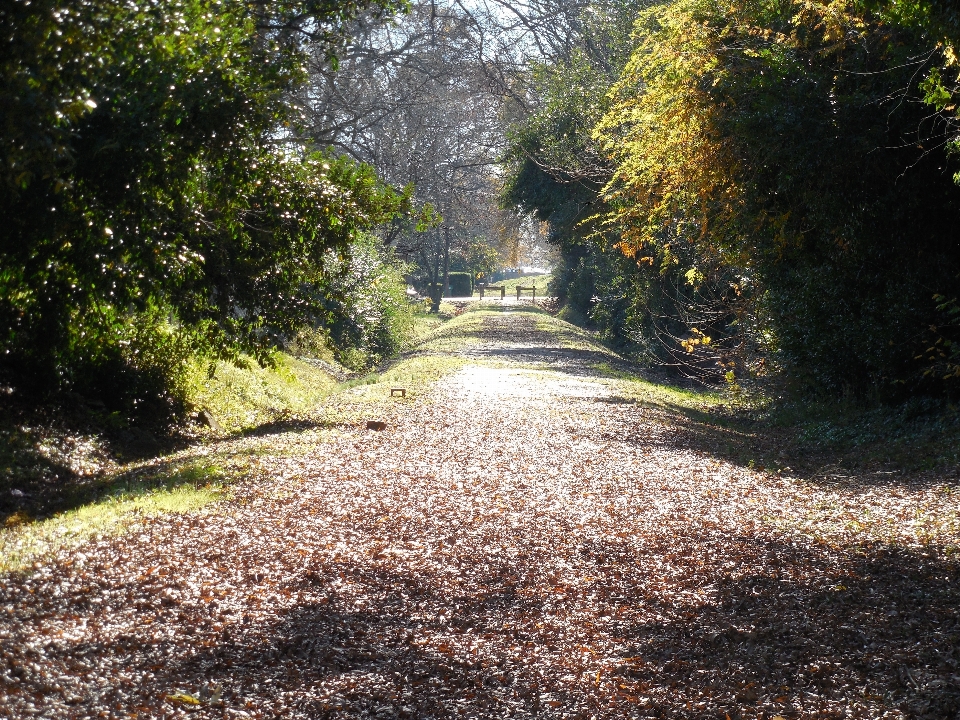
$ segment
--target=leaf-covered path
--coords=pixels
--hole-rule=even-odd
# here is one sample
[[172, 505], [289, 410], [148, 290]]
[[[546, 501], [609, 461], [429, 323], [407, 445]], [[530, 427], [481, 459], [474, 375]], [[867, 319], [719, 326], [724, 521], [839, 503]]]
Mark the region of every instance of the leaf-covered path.
[[212, 512], [152, 518], [122, 537], [101, 539], [2, 581], [0, 626], [3, 670], [0, 715], [62, 717], [446, 718], [450, 717], [951, 718], [960, 710], [957, 570], [940, 543], [852, 536], [844, 529], [811, 531], [810, 508], [828, 501], [842, 519], [845, 506], [868, 507], [905, 528], [927, 489], [839, 492], [735, 466], [696, 448], [662, 409], [633, 399], [617, 382], [596, 375], [596, 351], [565, 347], [529, 313], [514, 311], [486, 317], [475, 343], [458, 351], [467, 363], [416, 401], [377, 406], [388, 430], [312, 427], [223, 443], [254, 458], [257, 471]]

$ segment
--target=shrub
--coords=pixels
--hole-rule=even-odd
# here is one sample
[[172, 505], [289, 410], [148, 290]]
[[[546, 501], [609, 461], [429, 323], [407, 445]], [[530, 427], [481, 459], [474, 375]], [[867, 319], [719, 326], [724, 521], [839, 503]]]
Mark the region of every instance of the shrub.
[[344, 258], [331, 254], [325, 267], [325, 272], [311, 289], [326, 309], [325, 315], [317, 317], [315, 325], [328, 333], [337, 360], [345, 366], [356, 370], [376, 364], [398, 351], [412, 330], [413, 316], [406, 294], [405, 274], [409, 271], [407, 266], [399, 261], [372, 236], [362, 236], [348, 248]]
[[172, 309], [151, 303], [144, 311], [119, 312], [109, 307], [101, 308], [101, 312], [76, 319], [68, 346], [60, 358], [62, 370], [60, 388], [103, 403], [109, 425], [122, 426], [130, 422], [159, 429], [182, 417], [188, 408], [188, 365], [194, 358], [213, 357], [210, 346], [202, 331], [197, 328], [187, 328], [176, 322]]
[[4, 4], [0, 14], [8, 41], [0, 51], [0, 218], [0, 373], [13, 377], [16, 385], [47, 390], [88, 377], [92, 367], [126, 366], [125, 324], [152, 306], [175, 309], [176, 325], [194, 328], [223, 355], [246, 353], [266, 362], [277, 346], [317, 312], [303, 292], [331, 247], [343, 251], [361, 230], [389, 220], [406, 207], [407, 197], [381, 184], [372, 168], [278, 140], [281, 128], [297, 123], [298, 113], [287, 100], [304, 79], [301, 68], [309, 54], [298, 33], [276, 30], [303, 22], [317, 30], [310, 35], [329, 48], [347, 19], [361, 10], [357, 2], [329, 3], [158, 0], [148, 3], [37, 0]]
[[762, 326], [771, 360], [780, 365], [795, 391], [833, 396], [897, 396], [903, 393], [947, 390], [920, 366], [924, 334], [942, 318], [932, 294], [955, 298], [960, 287], [960, 254], [954, 233], [960, 218], [960, 194], [952, 179], [957, 160], [939, 153], [945, 132], [932, 115], [918, 80], [939, 58], [940, 46], [928, 35], [864, 10], [860, 4], [752, 2], [717, 3], [710, 0], [676, 0], [644, 10], [636, 27], [637, 49], [610, 95], [612, 106], [593, 134], [618, 167], [604, 193], [612, 209], [603, 219], [623, 237], [619, 244], [628, 255], [669, 268], [686, 266], [694, 278], [707, 266], [727, 269], [737, 304], [755, 300], [751, 321], [735, 327]]
[[468, 297], [473, 295], [472, 277], [470, 273], [462, 272], [451, 272], [448, 276], [448, 281], [449, 295], [452, 297]]

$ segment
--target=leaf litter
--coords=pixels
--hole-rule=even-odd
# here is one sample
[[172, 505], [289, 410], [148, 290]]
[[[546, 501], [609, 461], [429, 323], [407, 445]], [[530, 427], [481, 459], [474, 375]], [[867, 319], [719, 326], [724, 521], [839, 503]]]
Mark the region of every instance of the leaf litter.
[[960, 711], [960, 638], [955, 487], [819, 485], [740, 467], [684, 444], [684, 430], [659, 409], [617, 400], [618, 381], [589, 376], [596, 351], [557, 350], [550, 335], [521, 312], [485, 320], [482, 344], [464, 349], [470, 364], [439, 382], [425, 399], [379, 405], [380, 432], [356, 423], [333, 433], [303, 429], [224, 443], [238, 453], [256, 448], [249, 476], [215, 512], [150, 517], [121, 537], [101, 538], [0, 580], [0, 715], [5, 717], [414, 718], [950, 718]]

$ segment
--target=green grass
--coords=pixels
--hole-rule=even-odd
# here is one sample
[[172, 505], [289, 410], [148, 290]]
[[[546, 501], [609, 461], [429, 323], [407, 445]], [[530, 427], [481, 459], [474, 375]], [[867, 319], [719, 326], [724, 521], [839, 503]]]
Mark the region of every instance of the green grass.
[[407, 343], [408, 347], [421, 340], [443, 325], [451, 317], [442, 315], [420, 311], [415, 314], [413, 320], [413, 330], [410, 338]]
[[405, 349], [415, 346], [460, 313], [458, 307], [446, 301], [441, 301], [437, 314], [429, 311], [431, 305], [430, 301], [426, 301], [421, 305], [417, 306], [412, 315], [412, 329], [410, 337], [405, 345]]
[[[422, 354], [403, 359], [376, 377], [376, 381], [354, 386], [341, 396], [345, 404], [357, 403], [368, 405], [374, 403], [410, 401], [422, 395], [434, 382], [464, 366], [467, 360], [451, 355]], [[402, 388], [406, 390], [406, 398], [390, 397], [391, 388]], [[337, 415], [344, 420], [356, 419], [352, 413], [347, 409]]]
[[192, 404], [209, 411], [227, 433], [236, 432], [293, 415], [308, 413], [338, 388], [338, 381], [322, 369], [284, 353], [277, 356], [277, 367], [263, 368], [249, 360], [243, 368], [224, 362], [217, 362], [213, 377], [208, 377], [207, 368], [198, 364], [193, 368], [189, 397]]
[[685, 388], [665, 383], [652, 381], [633, 376], [619, 374], [615, 375], [626, 382], [620, 384], [625, 396], [645, 406], [656, 407], [682, 412], [711, 413], [722, 407], [725, 407], [728, 400], [724, 392], [715, 390]]
[[[282, 419], [310, 414], [333, 395], [367, 387], [400, 382], [421, 385], [420, 377], [436, 379], [438, 363], [421, 361], [392, 369], [385, 374], [374, 372], [356, 376], [340, 383], [323, 369], [285, 353], [279, 353], [275, 368], [262, 368], [250, 359], [241, 368], [226, 362], [216, 362], [212, 379], [208, 374], [208, 366], [198, 363], [192, 368], [189, 398], [194, 406], [208, 410], [216, 419], [226, 434], [236, 433]], [[469, 330], [469, 320], [455, 319], [450, 330], [445, 328], [459, 311], [454, 305], [443, 302], [438, 315], [420, 311], [414, 313], [411, 337], [407, 344], [407, 351], [438, 353], [454, 351], [463, 345], [457, 333]], [[377, 387], [368, 392], [351, 392], [351, 396], [373, 396], [383, 388]], [[322, 359], [333, 364], [331, 355]]]
[[731, 397], [722, 389], [713, 389], [702, 387], [685, 387], [665, 381], [658, 381], [639, 375], [635, 366], [628, 365], [622, 356], [602, 343], [594, 333], [545, 312], [532, 309], [528, 311], [534, 313], [537, 330], [551, 335], [559, 346], [565, 349], [594, 352], [609, 359], [596, 361], [591, 365], [600, 377], [614, 381], [613, 386], [622, 398], [640, 404], [680, 413], [710, 413], [731, 403]]
[[[22, 510], [5, 517], [5, 527], [0, 527], [0, 571], [23, 569], [39, 557], [83, 543], [91, 537], [123, 533], [140, 518], [166, 513], [196, 512], [222, 497], [230, 483], [249, 474], [249, 458], [227, 456], [202, 444], [177, 455], [126, 464], [108, 463], [93, 473], [59, 480], [55, 486], [43, 482], [59, 465], [77, 458], [43, 455], [42, 449], [60, 436], [39, 430], [35, 432], [3, 435], [0, 470], [18, 473], [4, 483], [27, 491], [31, 500], [48, 499], [31, 510], [39, 519]], [[191, 370], [190, 402], [209, 411], [222, 426], [221, 435], [238, 435], [271, 422], [307, 416], [341, 387], [326, 371], [282, 353], [275, 368], [262, 368], [252, 361], [241, 367], [221, 362], [216, 364], [213, 378], [198, 361]], [[99, 448], [96, 453], [104, 453], [95, 438], [79, 438]], [[37, 476], [30, 485], [29, 471]]]
[[7, 519], [7, 527], [0, 531], [0, 572], [22, 570], [39, 557], [78, 545], [95, 536], [120, 534], [130, 528], [138, 519], [166, 513], [188, 513], [197, 511], [221, 498], [231, 475], [221, 466], [202, 458], [162, 465], [158, 468], [144, 468], [119, 474], [100, 484], [106, 493], [95, 500], [36, 522], [19, 522], [26, 519], [15, 515]]
[[410, 352], [423, 353], [444, 353], [455, 352], [479, 341], [484, 318], [489, 311], [478, 305], [474, 305], [465, 309], [455, 317], [422, 338], [410, 347]]
[[535, 324], [538, 331], [547, 333], [554, 337], [557, 344], [563, 349], [584, 350], [602, 353], [608, 355], [613, 359], [621, 360], [620, 356], [609, 348], [603, 345], [594, 333], [579, 327], [539, 309], [531, 309], [535, 317]]

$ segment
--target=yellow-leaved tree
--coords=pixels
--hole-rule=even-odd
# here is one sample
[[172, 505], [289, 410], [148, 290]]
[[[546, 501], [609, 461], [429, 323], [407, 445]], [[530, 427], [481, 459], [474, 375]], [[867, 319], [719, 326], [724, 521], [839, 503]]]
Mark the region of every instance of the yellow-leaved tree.
[[716, 312], [741, 339], [740, 349], [753, 348], [785, 365], [791, 380], [826, 392], [888, 390], [922, 383], [915, 357], [919, 334], [938, 317], [931, 289], [956, 289], [960, 260], [956, 244], [947, 241], [960, 218], [960, 191], [952, 182], [951, 160], [936, 148], [944, 128], [931, 121], [920, 81], [930, 69], [946, 63], [943, 47], [919, 26], [894, 22], [883, 8], [872, 10], [853, 0], [826, 2], [778, 0], [672, 0], [640, 13], [635, 29], [636, 49], [610, 95], [610, 109], [594, 129], [594, 136], [616, 167], [603, 192], [609, 209], [602, 218], [608, 232], [619, 233], [622, 252], [665, 268], [685, 261], [691, 286], [724, 277], [731, 287]]

